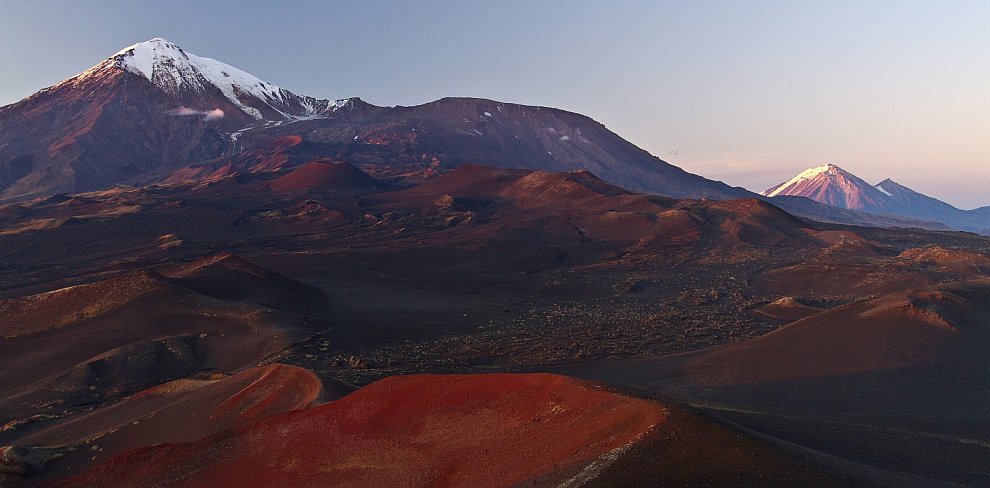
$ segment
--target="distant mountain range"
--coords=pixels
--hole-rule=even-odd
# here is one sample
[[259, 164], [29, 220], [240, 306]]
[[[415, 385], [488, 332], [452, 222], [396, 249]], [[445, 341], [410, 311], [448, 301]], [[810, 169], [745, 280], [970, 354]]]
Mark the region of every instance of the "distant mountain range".
[[449, 98], [413, 107], [378, 107], [356, 99], [324, 100], [301, 96], [218, 61], [192, 54], [166, 40], [157, 38], [125, 48], [89, 70], [0, 110], [0, 199], [22, 199], [58, 193], [94, 190], [121, 184], [138, 184], [159, 181], [190, 165], [199, 165], [199, 170], [180, 172], [183, 178], [206, 177], [219, 168], [234, 171], [300, 164], [315, 158], [346, 159], [360, 165], [374, 166], [374, 173], [401, 176], [444, 169], [470, 163], [559, 171], [586, 170], [632, 190], [686, 197], [725, 199], [752, 196], [750, 192], [691, 174], [658, 159], [585, 116], [550, 108], [534, 107], [476, 99]]
[[956, 229], [985, 233], [990, 232], [990, 206], [967, 211], [915, 191], [888, 178], [875, 185], [869, 183], [834, 164], [827, 164], [806, 170], [789, 180], [764, 191], [762, 195], [769, 197], [793, 196], [804, 197], [830, 206], [877, 215], [890, 215], [941, 223]]
[[[12, 201], [109, 188], [115, 186], [206, 181], [237, 174], [287, 169], [316, 161], [345, 161], [384, 181], [412, 184], [465, 164], [550, 171], [588, 171], [610, 183], [636, 192], [660, 194], [676, 198], [764, 199], [793, 214], [814, 220], [861, 225], [983, 230], [963, 213], [955, 219], [936, 218], [937, 206], [929, 213], [895, 212], [876, 206], [891, 198], [872, 188], [869, 205], [861, 209], [815, 198], [799, 198], [782, 191], [768, 197], [687, 172], [660, 159], [620, 137], [589, 117], [553, 108], [520, 105], [473, 98], [447, 98], [417, 106], [378, 107], [356, 98], [328, 100], [299, 95], [224, 63], [193, 54], [164, 39], [157, 38], [125, 48], [88, 70], [0, 110], [0, 201]], [[905, 193], [891, 186], [891, 195]]]

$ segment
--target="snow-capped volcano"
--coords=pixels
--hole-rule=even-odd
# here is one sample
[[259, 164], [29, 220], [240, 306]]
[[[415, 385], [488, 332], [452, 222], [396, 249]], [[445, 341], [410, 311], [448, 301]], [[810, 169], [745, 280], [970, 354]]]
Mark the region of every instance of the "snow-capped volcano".
[[762, 192], [763, 196], [772, 197], [780, 195], [805, 197], [828, 205], [847, 209], [881, 213], [888, 209], [887, 195], [885, 191], [868, 183], [834, 164], [827, 164], [806, 170], [789, 180]]
[[300, 96], [278, 86], [262, 80], [242, 70], [219, 61], [195, 55], [162, 38], [156, 38], [125, 48], [80, 76], [87, 76], [109, 69], [122, 69], [143, 77], [152, 82], [165, 93], [178, 99], [212, 96], [217, 89], [233, 105], [256, 120], [275, 120], [317, 116], [330, 113], [346, 105], [349, 99], [337, 100], [321, 100], [306, 96]]
[[990, 207], [967, 211], [959, 209], [949, 204], [917, 192], [895, 182], [888, 178], [874, 186], [832, 163], [803, 171], [792, 179], [764, 191], [762, 195], [769, 197], [784, 196], [800, 196], [835, 207], [880, 215], [891, 215], [941, 223], [957, 229], [984, 232], [990, 227]]
[[234, 142], [246, 132], [303, 120], [325, 119], [368, 107], [358, 99], [323, 100], [295, 94], [227, 64], [193, 54], [166, 40], [158, 38], [126, 47], [91, 68], [16, 103], [0, 108], [0, 200], [27, 198], [68, 191], [86, 191], [123, 183], [151, 181], [186, 165], [216, 158], [239, 147]]

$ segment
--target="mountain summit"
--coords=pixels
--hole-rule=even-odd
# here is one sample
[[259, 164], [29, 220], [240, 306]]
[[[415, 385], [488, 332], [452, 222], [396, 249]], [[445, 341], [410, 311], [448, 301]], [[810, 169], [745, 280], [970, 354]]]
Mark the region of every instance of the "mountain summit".
[[267, 82], [239, 69], [216, 60], [195, 55], [162, 38], [154, 39], [126, 47], [93, 69], [100, 70], [112, 67], [122, 69], [143, 77], [158, 86], [164, 93], [179, 98], [214, 95], [217, 88], [228, 101], [245, 113], [256, 119], [276, 120], [297, 117], [310, 117], [331, 112], [345, 105], [348, 100], [323, 100], [297, 95], [283, 88]]
[[886, 192], [872, 185], [834, 164], [827, 164], [803, 171], [792, 179], [764, 191], [762, 195], [769, 197], [784, 195], [805, 197], [829, 205], [845, 209], [858, 210], [874, 213], [886, 213], [890, 204], [885, 198]]

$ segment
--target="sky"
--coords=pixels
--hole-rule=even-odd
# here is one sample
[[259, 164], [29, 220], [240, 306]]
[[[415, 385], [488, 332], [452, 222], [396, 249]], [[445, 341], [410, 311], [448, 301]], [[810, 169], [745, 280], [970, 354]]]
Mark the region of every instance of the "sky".
[[832, 162], [875, 184], [885, 177], [965, 209], [990, 204], [990, 2], [982, 1], [639, 1], [365, 1], [92, 1], [0, 0], [0, 105], [9, 104], [93, 66], [128, 45], [163, 36], [191, 53], [218, 59], [299, 94], [335, 99], [356, 96], [377, 105], [415, 105], [447, 96], [469, 96], [564, 109], [588, 115], [658, 157], [694, 173], [760, 192], [810, 167]]

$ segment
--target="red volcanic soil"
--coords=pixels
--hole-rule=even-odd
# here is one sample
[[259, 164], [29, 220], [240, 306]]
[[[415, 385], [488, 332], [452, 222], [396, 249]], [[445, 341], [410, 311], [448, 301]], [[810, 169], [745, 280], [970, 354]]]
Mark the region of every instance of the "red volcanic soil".
[[697, 203], [698, 210], [718, 231], [715, 237], [719, 242], [730, 245], [740, 243], [752, 244], [762, 246], [778, 246], [787, 241], [801, 241], [810, 242], [804, 229], [806, 225], [802, 221], [772, 205], [761, 200], [753, 199], [742, 199], [725, 201], [705, 201]]
[[[520, 169], [505, 169], [471, 164], [460, 167], [406, 190], [380, 194], [368, 199], [396, 209], [415, 208], [417, 204], [423, 208], [431, 208], [438, 197], [449, 196], [454, 200], [489, 199], [512, 203], [519, 208], [559, 207], [566, 208], [594, 202], [606, 201], [611, 197], [633, 194], [604, 182], [586, 171], [562, 173], [553, 173]], [[670, 203], [675, 200], [660, 197], [655, 200]], [[650, 201], [645, 197], [636, 195], [644, 202]]]
[[426, 208], [431, 208], [434, 197], [445, 195], [450, 195], [455, 198], [460, 197], [475, 197], [490, 198], [496, 196], [503, 190], [525, 175], [530, 174], [530, 170], [497, 168], [470, 164], [465, 165], [403, 191], [386, 193], [379, 195], [375, 195], [373, 201], [380, 202], [384, 204], [393, 203], [399, 208], [405, 208], [409, 203], [418, 202]]
[[[3, 459], [10, 466], [16, 466], [14, 456], [40, 463], [47, 457], [43, 472], [45, 478], [61, 477], [74, 473], [96, 461], [104, 460], [125, 449], [166, 443], [190, 442], [254, 419], [308, 407], [321, 395], [321, 381], [310, 371], [296, 367], [276, 364], [252, 369], [235, 375], [208, 379], [185, 379], [173, 381], [141, 392], [110, 406], [66, 418], [40, 431], [17, 440], [15, 452]], [[21, 470], [40, 469], [40, 466], [23, 465]], [[335, 390], [332, 397], [337, 398], [348, 392]]]
[[371, 189], [381, 186], [379, 182], [367, 174], [347, 163], [342, 163], [318, 160], [306, 163], [279, 177], [269, 184], [270, 188], [279, 192], [304, 192], [324, 190], [344, 190]]
[[[80, 476], [63, 481], [56, 486], [352, 486], [430, 486], [581, 486], [590, 481], [625, 483], [700, 485], [721, 481], [753, 486], [756, 479], [795, 482], [812, 486], [832, 485], [821, 475], [677, 407], [672, 410], [660, 404], [615, 393], [595, 384], [553, 375], [538, 374], [524, 375], [497, 374], [458, 376], [417, 375], [386, 378], [330, 404], [267, 418], [192, 443], [165, 445], [128, 451]], [[622, 470], [610, 467], [617, 461]]]
[[545, 477], [560, 481], [575, 475], [592, 462], [634, 442], [667, 418], [667, 412], [660, 404], [615, 394], [583, 382], [554, 375], [503, 375], [447, 376], [418, 375], [387, 378], [330, 404], [268, 419], [193, 443], [161, 446], [126, 453], [61, 486], [135, 486], [168, 483], [173, 486], [508, 486]]
[[70, 287], [36, 295], [0, 301], [0, 316], [4, 317], [0, 325], [0, 338], [11, 338], [54, 330], [103, 314], [124, 303], [137, 299], [143, 295], [167, 289], [169, 284], [154, 272], [138, 272], [87, 285]]
[[863, 238], [849, 231], [809, 231], [810, 235], [828, 244], [818, 255], [803, 262], [770, 270], [754, 281], [754, 289], [762, 293], [799, 296], [855, 298], [870, 295], [886, 294], [934, 285], [943, 282], [979, 278], [990, 276], [990, 256], [978, 252], [933, 246], [921, 248], [910, 248], [898, 254], [894, 247]]

